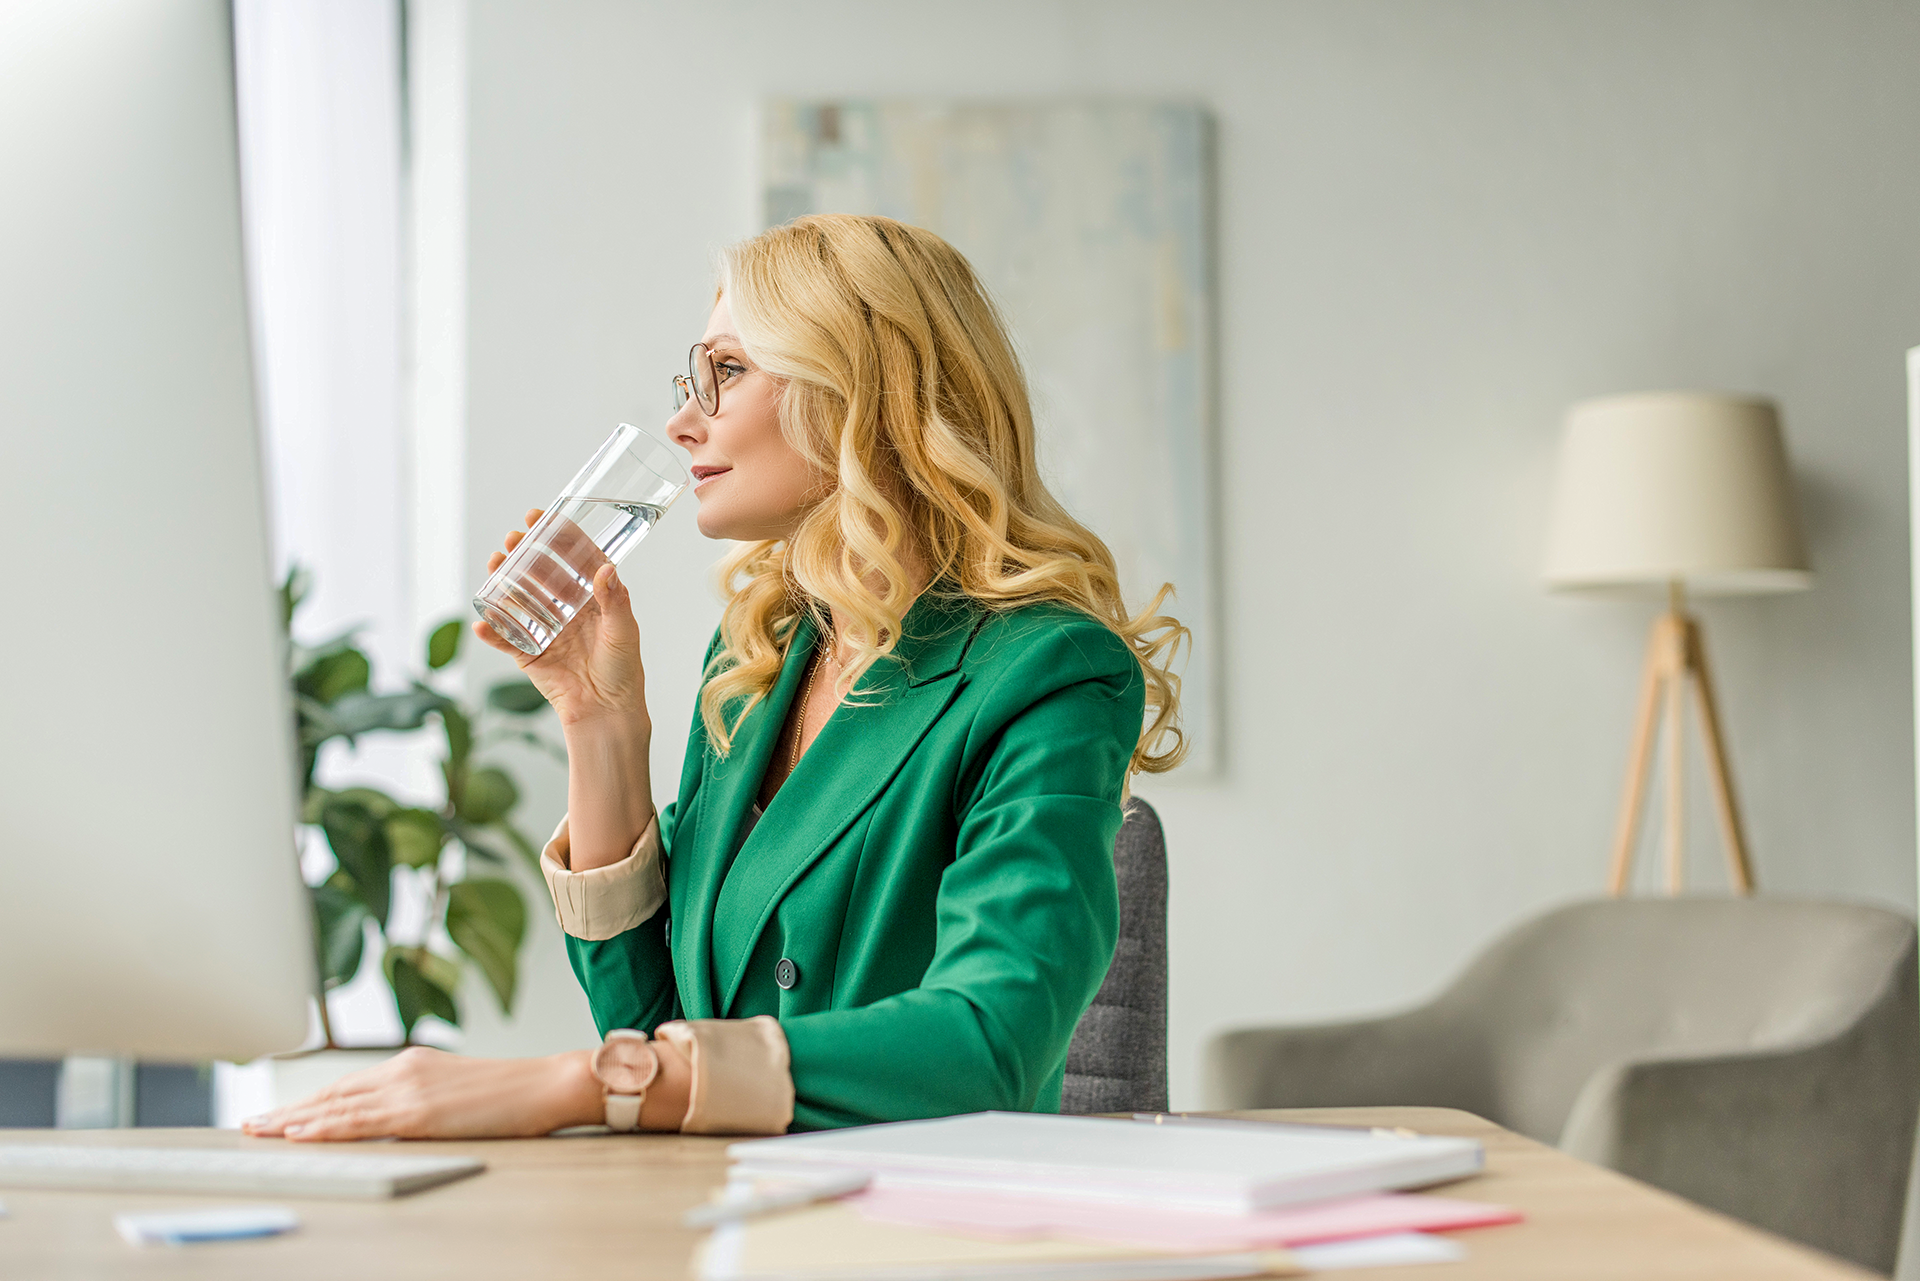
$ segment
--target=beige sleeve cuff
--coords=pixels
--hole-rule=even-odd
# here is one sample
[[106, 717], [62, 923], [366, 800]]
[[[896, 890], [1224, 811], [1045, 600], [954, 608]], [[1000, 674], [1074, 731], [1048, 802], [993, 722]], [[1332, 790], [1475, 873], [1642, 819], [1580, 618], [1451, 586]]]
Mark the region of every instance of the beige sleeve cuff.
[[790, 1051], [783, 1031], [775, 1018], [764, 1015], [742, 1020], [709, 1019], [667, 1022], [656, 1029], [654, 1038], [667, 1042], [688, 1056], [693, 1071], [689, 1107], [680, 1132], [699, 1134], [784, 1134], [792, 1121], [795, 1095], [790, 1070]]
[[611, 939], [651, 918], [666, 900], [657, 814], [625, 858], [608, 866], [577, 872], [569, 871], [570, 840], [567, 821], [564, 817], [542, 853], [540, 865], [554, 901], [560, 928], [571, 937], [595, 941]]

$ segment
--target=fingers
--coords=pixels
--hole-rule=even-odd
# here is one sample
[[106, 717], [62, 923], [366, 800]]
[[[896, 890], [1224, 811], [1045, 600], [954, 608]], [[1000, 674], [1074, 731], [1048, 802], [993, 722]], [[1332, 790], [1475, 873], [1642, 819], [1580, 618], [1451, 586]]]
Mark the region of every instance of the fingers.
[[[600, 641], [607, 656], [615, 659], [615, 670], [621, 672], [616, 685], [623, 687], [629, 683], [637, 690], [640, 686], [639, 629], [632, 607], [630, 594], [614, 566], [607, 563], [596, 572], [593, 582], [593, 599], [598, 608]], [[613, 673], [601, 666], [601, 670], [609, 679]]]
[[601, 605], [603, 625], [611, 628], [617, 638], [624, 640], [630, 635], [637, 640], [638, 629], [634, 617], [630, 595], [615, 566], [609, 562], [596, 571], [593, 582], [593, 598]]
[[600, 567], [595, 573], [592, 586], [594, 598], [602, 602], [603, 607], [626, 603], [629, 599], [624, 585], [619, 579], [616, 566], [609, 562]]
[[398, 1118], [390, 1110], [370, 1103], [342, 1102], [310, 1118], [286, 1125], [283, 1137], [296, 1142], [339, 1142], [398, 1136], [400, 1132]]
[[528, 657], [525, 653], [502, 637], [486, 621], [478, 621], [471, 625], [472, 634], [481, 642], [515, 659], [519, 662], [524, 662]]
[[526, 535], [523, 531], [514, 530], [507, 533], [503, 540], [504, 551], [491, 554], [487, 562], [487, 570], [490, 575], [505, 561], [507, 555], [523, 541]]
[[258, 1136], [278, 1136], [301, 1124], [333, 1111], [356, 1106], [386, 1088], [392, 1075], [390, 1062], [353, 1073], [301, 1100], [244, 1120], [241, 1127], [247, 1133]]
[[526, 526], [530, 530], [545, 514], [543, 509], [529, 509], [524, 518]]

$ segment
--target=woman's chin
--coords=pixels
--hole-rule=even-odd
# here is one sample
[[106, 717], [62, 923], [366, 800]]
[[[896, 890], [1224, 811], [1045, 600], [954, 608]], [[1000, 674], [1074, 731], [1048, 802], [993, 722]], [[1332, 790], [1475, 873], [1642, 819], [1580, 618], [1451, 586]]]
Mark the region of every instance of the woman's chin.
[[782, 539], [787, 536], [787, 532], [796, 520], [782, 521], [727, 511], [723, 508], [703, 504], [696, 515], [696, 526], [701, 534], [708, 539], [747, 542]]
[[741, 541], [751, 540], [757, 536], [742, 527], [744, 523], [736, 519], [729, 519], [724, 511], [717, 511], [703, 504], [696, 516], [696, 525], [700, 533], [707, 539]]

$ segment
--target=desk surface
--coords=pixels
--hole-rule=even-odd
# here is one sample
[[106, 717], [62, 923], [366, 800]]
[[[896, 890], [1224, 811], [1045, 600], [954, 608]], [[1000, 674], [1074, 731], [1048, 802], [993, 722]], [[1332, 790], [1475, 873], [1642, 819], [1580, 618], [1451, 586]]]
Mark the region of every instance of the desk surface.
[[[112, 1213], [219, 1205], [223, 1198], [0, 1190], [11, 1215], [0, 1219], [0, 1274], [9, 1277], [275, 1278], [279, 1281], [336, 1281], [359, 1276], [523, 1281], [581, 1277], [684, 1281], [698, 1234], [678, 1226], [683, 1210], [705, 1199], [723, 1179], [725, 1140], [668, 1134], [408, 1145], [409, 1151], [475, 1155], [490, 1164], [482, 1176], [391, 1202], [274, 1199], [297, 1208], [304, 1226], [289, 1237], [182, 1248], [127, 1246], [113, 1233]], [[1449, 1186], [1449, 1194], [1513, 1205], [1527, 1213], [1525, 1224], [1465, 1232], [1466, 1263], [1365, 1271], [1355, 1277], [1419, 1281], [1554, 1281], [1573, 1278], [1628, 1277], [1643, 1280], [1865, 1278], [1874, 1275], [1761, 1232], [1461, 1112], [1424, 1107], [1258, 1112], [1239, 1115], [1342, 1124], [1400, 1125], [1428, 1133], [1476, 1137], [1487, 1145], [1487, 1173]], [[0, 1131], [0, 1141], [231, 1147], [279, 1143], [216, 1130], [42, 1131]]]

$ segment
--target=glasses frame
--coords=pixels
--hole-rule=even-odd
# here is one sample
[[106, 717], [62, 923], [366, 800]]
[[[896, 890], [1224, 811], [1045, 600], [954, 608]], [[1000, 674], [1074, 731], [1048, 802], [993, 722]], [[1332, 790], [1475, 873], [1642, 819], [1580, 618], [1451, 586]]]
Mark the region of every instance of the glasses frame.
[[[720, 382], [712, 351], [704, 342], [697, 342], [690, 348], [688, 373], [673, 376], [676, 412], [692, 399], [705, 417], [717, 416], [719, 405]], [[712, 388], [712, 405], [699, 395], [698, 364], [705, 361], [708, 386]]]

